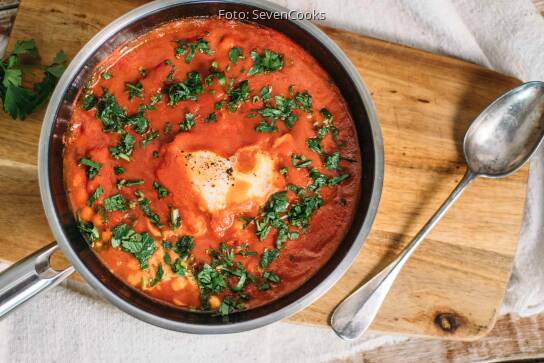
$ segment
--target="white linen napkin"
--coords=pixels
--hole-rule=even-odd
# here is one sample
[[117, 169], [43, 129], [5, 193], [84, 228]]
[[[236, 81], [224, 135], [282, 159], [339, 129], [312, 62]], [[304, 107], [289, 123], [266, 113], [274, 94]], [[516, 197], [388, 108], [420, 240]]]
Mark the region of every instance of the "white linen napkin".
[[[123, 313], [107, 303], [86, 285], [68, 282], [38, 298], [10, 315], [0, 323], [0, 361], [11, 362], [51, 361], [58, 362], [182, 361], [187, 362], [220, 361], [297, 362], [313, 362], [352, 357], [359, 352], [385, 344], [391, 344], [408, 338], [369, 334], [354, 343], [339, 340], [330, 329], [281, 322], [253, 331], [225, 336], [198, 336], [167, 331], [143, 323]], [[317, 9], [327, 13], [326, 24], [347, 29], [368, 35], [469, 60], [525, 80], [544, 80], [544, 21], [529, 0], [423, 0], [419, 1], [401, 0], [275, 0], [280, 4], [292, 9], [307, 10]], [[544, 195], [544, 157], [542, 151], [531, 164], [528, 197], [518, 253], [503, 310], [527, 315], [544, 311], [544, 244], [540, 244], [544, 223], [543, 203]]]

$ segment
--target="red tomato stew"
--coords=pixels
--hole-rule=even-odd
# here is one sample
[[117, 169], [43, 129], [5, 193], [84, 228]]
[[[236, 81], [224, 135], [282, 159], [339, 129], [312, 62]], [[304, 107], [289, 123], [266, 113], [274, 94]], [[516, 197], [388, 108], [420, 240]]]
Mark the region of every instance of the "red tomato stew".
[[265, 304], [299, 287], [327, 262], [343, 238], [355, 212], [361, 175], [361, 158], [354, 124], [337, 87], [313, 57], [301, 47], [279, 32], [253, 24], [210, 18], [194, 18], [168, 23], [142, 36], [130, 44], [116, 50], [98, 66], [86, 88], [82, 89], [74, 105], [64, 152], [64, 174], [66, 191], [80, 231], [108, 269], [127, 284], [161, 302], [190, 309], [213, 311], [222, 315]]

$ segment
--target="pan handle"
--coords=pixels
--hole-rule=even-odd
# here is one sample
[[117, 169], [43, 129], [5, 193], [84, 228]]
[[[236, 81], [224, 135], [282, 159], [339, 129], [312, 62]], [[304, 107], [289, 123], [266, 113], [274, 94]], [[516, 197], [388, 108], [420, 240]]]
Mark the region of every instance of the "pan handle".
[[0, 273], [0, 319], [7, 314], [36, 295], [56, 285], [68, 277], [74, 270], [73, 266], [69, 266], [63, 270], [59, 271], [53, 269], [50, 264], [50, 256], [59, 248], [57, 243], [53, 242], [30, 255], [24, 258]]

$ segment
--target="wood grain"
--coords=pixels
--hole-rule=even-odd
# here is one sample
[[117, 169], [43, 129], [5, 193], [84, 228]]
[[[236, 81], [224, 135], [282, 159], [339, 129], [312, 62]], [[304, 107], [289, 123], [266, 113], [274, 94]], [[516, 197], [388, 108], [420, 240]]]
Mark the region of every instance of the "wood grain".
[[524, 318], [508, 315], [501, 317], [491, 332], [485, 337], [474, 342], [443, 341], [424, 339], [413, 339], [392, 345], [385, 345], [378, 348], [355, 354], [351, 356], [336, 360], [333, 362], [370, 363], [392, 363], [402, 361], [403, 363], [434, 362], [501, 362], [534, 359], [530, 362], [541, 362], [544, 355], [544, 314]]
[[[323, 28], [346, 53], [355, 65], [372, 93], [382, 128], [385, 147], [385, 181], [381, 205], [372, 233], [352, 267], [334, 288], [313, 305], [290, 319], [294, 321], [313, 324], [327, 324], [329, 314], [339, 301], [391, 259], [427, 220], [458, 182], [464, 171], [461, 142], [470, 121], [496, 97], [520, 82], [513, 79], [468, 63], [333, 29]], [[492, 327], [509, 277], [519, 231], [525, 195], [527, 168], [504, 180], [477, 180], [430, 235], [403, 270], [372, 327], [376, 331], [464, 340], [480, 338]], [[42, 111], [21, 123], [0, 115], [0, 202], [0, 258], [11, 261], [17, 260], [52, 239], [41, 208], [35, 165]], [[22, 2], [11, 39], [35, 38], [45, 63], [62, 47], [71, 58], [90, 37], [113, 19], [138, 5], [139, 1], [111, 0], [105, 13], [101, 3], [81, 0], [59, 1], [32, 0]]]

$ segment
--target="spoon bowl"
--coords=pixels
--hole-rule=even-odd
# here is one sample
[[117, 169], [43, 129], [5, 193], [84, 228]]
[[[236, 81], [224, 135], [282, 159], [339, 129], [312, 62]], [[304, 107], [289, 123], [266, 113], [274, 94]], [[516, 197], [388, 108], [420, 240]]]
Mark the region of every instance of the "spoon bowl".
[[476, 175], [491, 178], [504, 177], [516, 171], [534, 154], [544, 137], [544, 82], [535, 81], [526, 83], [508, 92], [496, 100], [483, 111], [473, 122], [465, 135], [463, 149], [469, 169]]

